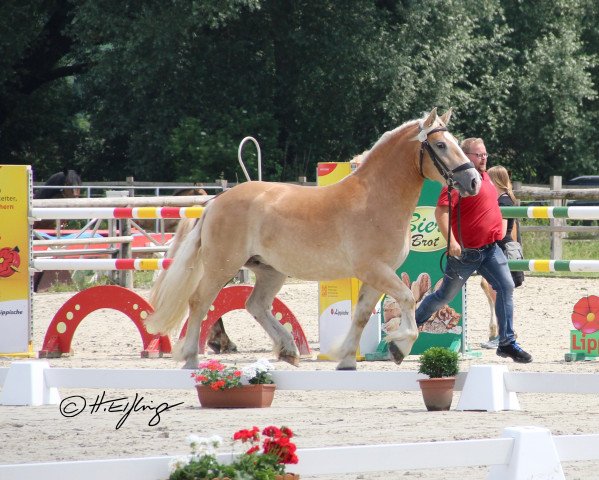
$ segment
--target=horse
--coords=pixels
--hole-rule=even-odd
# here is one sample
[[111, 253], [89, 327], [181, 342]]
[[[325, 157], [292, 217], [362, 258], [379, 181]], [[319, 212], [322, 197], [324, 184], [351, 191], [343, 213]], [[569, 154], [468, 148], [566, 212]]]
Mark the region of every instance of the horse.
[[81, 177], [79, 175], [75, 170], [65, 168], [63, 171], [55, 173], [48, 178], [44, 185], [35, 190], [33, 197], [35, 199], [69, 198], [78, 198], [80, 195], [80, 188], [75, 188], [58, 189], [52, 188], [43, 188], [46, 187], [53, 187], [60, 186], [77, 187], [82, 185]]
[[[42, 187], [35, 189], [33, 195], [34, 199], [74, 198], [80, 197], [80, 188], [44, 188], [47, 187], [80, 187], [82, 184], [81, 178], [75, 170], [65, 168], [63, 171], [55, 173], [49, 177]], [[55, 229], [57, 224], [56, 220], [48, 219], [34, 222], [33, 229]]]
[[356, 354], [361, 334], [379, 298], [384, 293], [396, 300], [402, 312], [402, 320], [389, 329], [386, 337], [393, 360], [400, 365], [418, 337], [412, 291], [397, 277], [396, 271], [406, 258], [410, 247], [410, 218], [417, 204], [425, 178], [448, 183], [464, 196], [475, 195], [480, 189], [482, 179], [447, 128], [452, 110], [438, 117], [436, 108], [422, 118], [409, 121], [383, 135], [364, 157], [360, 167], [339, 182], [328, 186], [305, 186], [257, 181], [242, 183], [226, 191], [208, 204], [202, 216], [185, 239], [162, 281], [151, 289], [150, 300], [156, 311], [146, 318], [146, 327], [150, 332], [167, 334], [176, 329], [189, 308], [187, 335], [175, 347], [175, 359], [186, 361], [182, 368], [193, 369], [197, 367], [201, 322], [220, 290], [244, 265], [256, 275], [255, 287], [246, 304], [246, 309], [260, 324], [273, 340], [274, 351], [278, 358], [295, 366], [299, 366], [299, 353], [292, 336], [271, 314], [272, 301], [289, 276], [312, 281], [354, 277], [363, 282], [348, 334], [336, 351], [337, 370], [356, 370]]

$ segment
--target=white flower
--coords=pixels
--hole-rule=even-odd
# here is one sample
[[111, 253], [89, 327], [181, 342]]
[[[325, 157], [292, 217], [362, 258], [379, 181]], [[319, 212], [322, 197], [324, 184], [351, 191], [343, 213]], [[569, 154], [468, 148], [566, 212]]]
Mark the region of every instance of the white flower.
[[274, 370], [274, 365], [271, 364], [268, 359], [262, 358], [263, 359], [258, 359], [256, 363], [257, 364], [264, 366], [266, 369], [266, 371], [269, 371]]
[[215, 448], [217, 448], [221, 446], [223, 442], [223, 438], [218, 435], [213, 435], [208, 439], [211, 445]]
[[206, 454], [210, 455], [215, 454], [217, 448], [221, 446], [223, 442], [223, 438], [217, 435], [214, 435], [208, 438], [207, 437]]
[[250, 382], [248, 381], [252, 379], [256, 376], [257, 372], [257, 371], [254, 365], [249, 365], [245, 367], [244, 367], [242, 371], [243, 378], [242, 379], [242, 383], [245, 381]]
[[200, 444], [201, 440], [201, 436], [200, 438], [197, 434], [190, 434], [186, 439], [187, 444], [190, 446], [192, 446]]
[[256, 371], [259, 373], [268, 371], [268, 369], [266, 365], [260, 363], [256, 363], [255, 366]]
[[176, 456], [178, 457], [173, 457], [169, 462], [169, 472], [173, 472], [179, 468], [183, 468], [184, 467], [189, 463], [190, 457], [188, 456]]

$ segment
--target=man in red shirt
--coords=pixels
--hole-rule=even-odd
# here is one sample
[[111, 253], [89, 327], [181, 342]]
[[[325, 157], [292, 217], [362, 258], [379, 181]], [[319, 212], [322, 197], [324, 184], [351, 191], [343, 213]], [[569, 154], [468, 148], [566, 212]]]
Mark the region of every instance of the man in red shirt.
[[513, 293], [514, 285], [505, 255], [496, 243], [504, 237], [501, 212], [498, 205], [496, 190], [486, 171], [486, 164], [488, 156], [483, 140], [479, 138], [468, 138], [462, 142], [461, 147], [482, 176], [482, 185], [479, 193], [475, 196], [465, 197], [460, 200], [460, 213], [458, 218], [458, 204], [459, 194], [457, 190], [451, 191], [451, 229], [449, 229], [449, 203], [446, 186], [441, 192], [435, 212], [437, 223], [441, 232], [449, 243], [449, 251], [443, 281], [439, 289], [424, 298], [416, 311], [416, 320], [419, 325], [427, 321], [431, 315], [451, 301], [460, 291], [464, 284], [473, 272], [478, 271], [489, 283], [497, 293], [495, 309], [499, 330], [499, 345], [496, 352], [501, 357], [510, 358], [519, 363], [529, 363], [533, 358], [516, 343], [513, 327]]

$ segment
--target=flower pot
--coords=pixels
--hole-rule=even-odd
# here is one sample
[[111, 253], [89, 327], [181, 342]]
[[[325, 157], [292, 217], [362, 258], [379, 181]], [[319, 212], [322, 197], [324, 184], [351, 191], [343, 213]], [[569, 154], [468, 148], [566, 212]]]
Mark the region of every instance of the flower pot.
[[422, 393], [425, 405], [428, 411], [438, 411], [449, 410], [451, 406], [455, 381], [455, 377], [444, 377], [440, 378], [418, 379]]
[[230, 388], [223, 390], [213, 390], [209, 386], [201, 385], [196, 385], [198, 396], [200, 403], [203, 408], [262, 408], [271, 406], [274, 396], [276, 385], [272, 384], [257, 384]]

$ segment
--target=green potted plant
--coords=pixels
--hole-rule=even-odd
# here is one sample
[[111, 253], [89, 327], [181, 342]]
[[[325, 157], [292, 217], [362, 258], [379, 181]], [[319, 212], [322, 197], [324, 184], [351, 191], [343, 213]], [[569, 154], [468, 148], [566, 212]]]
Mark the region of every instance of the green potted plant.
[[423, 400], [428, 411], [450, 410], [455, 382], [455, 377], [459, 371], [459, 358], [458, 353], [445, 347], [430, 347], [420, 356], [419, 365], [419, 373], [426, 374], [429, 378], [418, 380], [423, 396]]
[[209, 360], [198, 365], [198, 369], [191, 374], [196, 383], [196, 388], [201, 406], [205, 408], [256, 408], [269, 407], [272, 403], [276, 387], [269, 372], [275, 368], [265, 359], [261, 359], [256, 362], [245, 367], [241, 370], [231, 366], [226, 366], [217, 360]]
[[245, 453], [237, 456], [230, 462], [219, 462], [215, 454], [216, 449], [222, 444], [222, 439], [216, 435], [208, 438], [190, 435], [187, 439], [191, 449], [191, 455], [176, 458], [170, 465], [171, 473], [168, 480], [228, 480], [241, 479], [264, 480], [299, 480], [299, 475], [286, 472], [286, 465], [298, 463], [295, 444], [290, 440], [294, 435], [290, 428], [270, 426], [261, 430], [254, 426], [253, 428], [240, 430], [233, 435], [233, 442], [247, 443], [249, 447]]

